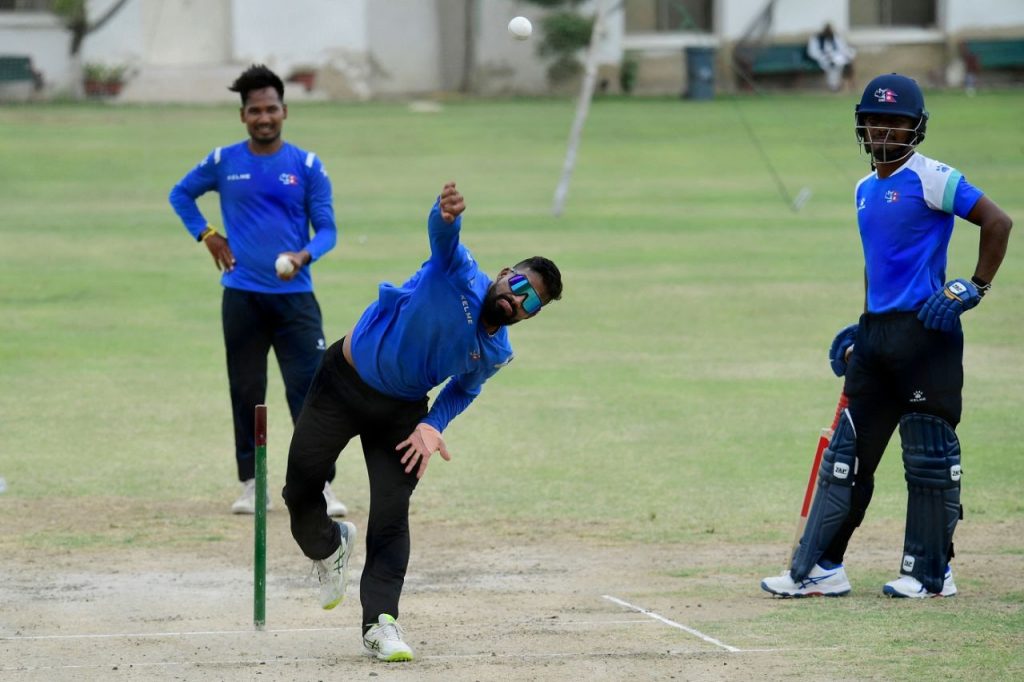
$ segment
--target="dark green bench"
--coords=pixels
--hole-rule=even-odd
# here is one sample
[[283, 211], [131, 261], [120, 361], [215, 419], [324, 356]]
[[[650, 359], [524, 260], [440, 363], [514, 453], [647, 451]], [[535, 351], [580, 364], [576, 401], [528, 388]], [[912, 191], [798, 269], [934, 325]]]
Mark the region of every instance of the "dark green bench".
[[735, 66], [738, 74], [746, 86], [753, 86], [753, 82], [760, 77], [787, 77], [794, 81], [804, 75], [823, 73], [818, 64], [807, 56], [806, 43], [792, 44], [737, 45], [733, 53]]
[[35, 94], [42, 89], [43, 84], [41, 75], [32, 68], [31, 58], [27, 56], [15, 55], [0, 55], [0, 101], [28, 101], [33, 98]]
[[0, 55], [0, 83], [10, 83], [23, 81], [35, 84], [37, 77], [36, 73], [32, 68], [31, 58], [27, 56], [22, 56]]
[[974, 72], [987, 69], [1019, 69], [1024, 68], [1024, 38], [1002, 38], [1000, 39], [966, 39], [961, 44], [961, 55], [964, 59], [968, 70]]

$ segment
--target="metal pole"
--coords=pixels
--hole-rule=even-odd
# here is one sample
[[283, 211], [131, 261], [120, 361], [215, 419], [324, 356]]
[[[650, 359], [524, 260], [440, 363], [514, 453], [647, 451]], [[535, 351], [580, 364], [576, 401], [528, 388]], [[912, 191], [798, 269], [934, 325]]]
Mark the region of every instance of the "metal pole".
[[609, 8], [609, 0], [597, 0], [597, 10], [586, 58], [584, 75], [574, 121], [571, 128], [567, 150], [560, 179], [555, 191], [552, 212], [553, 216], [558, 217], [563, 213], [581, 135], [588, 113], [594, 90], [597, 74], [597, 66], [598, 44], [603, 33], [603, 28], [606, 14]]

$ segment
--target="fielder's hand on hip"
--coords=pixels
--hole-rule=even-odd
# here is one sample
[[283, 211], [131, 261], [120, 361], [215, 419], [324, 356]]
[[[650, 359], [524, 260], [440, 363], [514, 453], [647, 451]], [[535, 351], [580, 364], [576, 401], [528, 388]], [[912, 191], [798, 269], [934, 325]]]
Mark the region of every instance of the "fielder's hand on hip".
[[227, 272], [233, 271], [236, 261], [227, 239], [218, 234], [214, 234], [203, 241], [208, 249], [218, 269]]
[[944, 332], [952, 332], [958, 327], [960, 314], [978, 305], [983, 295], [977, 286], [969, 280], [961, 279], [956, 279], [949, 282], [942, 288], [931, 295], [918, 313], [918, 319], [922, 321], [926, 329], [936, 330]]
[[464, 199], [460, 192], [456, 189], [456, 185], [454, 181], [450, 181], [445, 184], [440, 197], [440, 208], [442, 218], [448, 223], [452, 223], [465, 209], [465, 204]]
[[450, 461], [451, 457], [440, 432], [429, 424], [419, 423], [409, 437], [396, 446], [396, 451], [404, 450], [401, 459], [401, 463], [406, 465], [405, 472], [410, 473], [418, 465], [416, 476], [418, 480], [424, 475], [430, 458], [434, 452], [439, 452], [445, 461]]

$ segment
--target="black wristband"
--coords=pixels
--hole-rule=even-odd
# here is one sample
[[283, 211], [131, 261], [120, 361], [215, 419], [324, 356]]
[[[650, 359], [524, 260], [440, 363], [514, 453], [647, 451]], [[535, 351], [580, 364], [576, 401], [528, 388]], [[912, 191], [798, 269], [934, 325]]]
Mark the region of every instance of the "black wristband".
[[983, 280], [975, 276], [971, 276], [971, 281], [977, 288], [980, 297], [984, 297], [991, 288], [991, 283]]

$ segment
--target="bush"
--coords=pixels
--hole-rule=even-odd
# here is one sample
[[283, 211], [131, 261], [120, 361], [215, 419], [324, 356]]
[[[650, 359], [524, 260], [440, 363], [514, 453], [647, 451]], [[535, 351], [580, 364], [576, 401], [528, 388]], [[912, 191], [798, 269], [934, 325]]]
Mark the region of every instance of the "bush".
[[562, 83], [575, 77], [582, 71], [583, 67], [577, 56], [580, 50], [588, 46], [593, 28], [594, 18], [581, 16], [573, 9], [580, 0], [531, 0], [534, 4], [554, 10], [540, 21], [543, 34], [538, 50], [540, 56], [553, 58], [547, 72], [549, 81], [553, 84]]
[[639, 61], [635, 54], [626, 51], [620, 66], [619, 81], [621, 90], [627, 94], [631, 94], [635, 86], [639, 68]]

